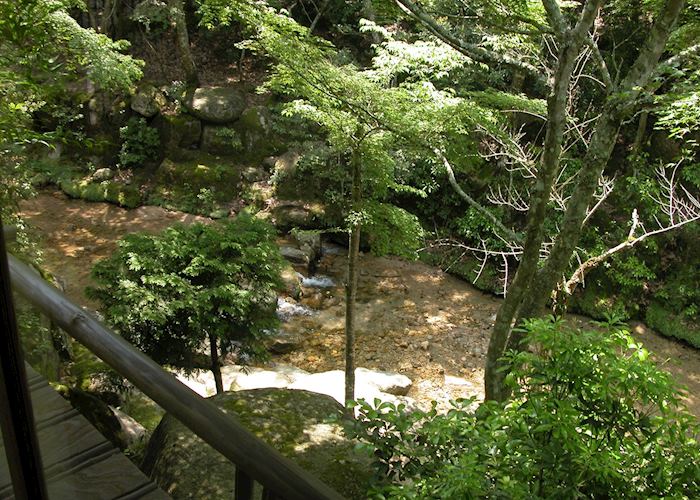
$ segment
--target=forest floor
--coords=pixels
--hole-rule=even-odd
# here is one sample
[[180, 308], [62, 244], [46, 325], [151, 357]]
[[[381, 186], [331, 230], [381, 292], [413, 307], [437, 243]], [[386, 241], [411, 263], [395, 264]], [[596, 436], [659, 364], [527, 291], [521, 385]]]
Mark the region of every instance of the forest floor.
[[[501, 299], [480, 292], [467, 283], [423, 263], [362, 255], [357, 310], [357, 365], [376, 370], [401, 372], [412, 379], [414, 384], [408, 395], [424, 407], [430, 400], [437, 400], [443, 409], [450, 399], [462, 397], [483, 397], [483, 368], [490, 329]], [[128, 210], [104, 203], [92, 203], [69, 199], [59, 192], [45, 192], [21, 205], [23, 215], [41, 236], [45, 267], [59, 277], [67, 294], [77, 302], [91, 309], [97, 309], [84, 295], [84, 287], [91, 284], [90, 270], [94, 262], [110, 254], [121, 235], [137, 231], [158, 231], [176, 222], [190, 222], [204, 218], [151, 206]], [[290, 353], [274, 357], [273, 361], [290, 364], [311, 372], [343, 369], [344, 309], [342, 285], [345, 257], [337, 251], [327, 253], [319, 265], [318, 273], [333, 278], [336, 286], [323, 290], [313, 291], [300, 301], [315, 312], [311, 315], [294, 317], [281, 328], [294, 333], [302, 340], [297, 349]], [[632, 332], [676, 378], [688, 391], [686, 399], [690, 411], [700, 417], [700, 351], [658, 335], [640, 323], [630, 324]], [[585, 324], [586, 318], [572, 317], [572, 321]]]

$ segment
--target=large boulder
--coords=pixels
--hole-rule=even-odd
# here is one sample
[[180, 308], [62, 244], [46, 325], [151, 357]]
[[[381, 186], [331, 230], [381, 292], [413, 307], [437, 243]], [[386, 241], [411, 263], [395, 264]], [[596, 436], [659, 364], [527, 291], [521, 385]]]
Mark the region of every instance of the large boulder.
[[297, 244], [299, 248], [306, 252], [310, 252], [312, 256], [310, 260], [315, 261], [321, 258], [322, 250], [321, 231], [298, 230], [294, 230], [290, 233], [292, 237]]
[[290, 263], [286, 263], [282, 269], [281, 276], [284, 287], [284, 292], [289, 296], [296, 300], [300, 299], [302, 292], [302, 286], [300, 274], [296, 271]]
[[289, 246], [280, 246], [280, 253], [282, 257], [292, 264], [295, 265], [307, 268], [309, 267], [312, 261], [312, 253], [309, 249], [305, 250]]
[[[377, 398], [383, 401], [398, 403], [402, 402], [412, 405], [413, 401], [409, 398], [402, 398], [412, 386], [411, 380], [407, 377], [398, 373], [382, 372], [360, 368], [356, 368], [355, 373], [355, 399], [364, 399], [370, 402]], [[339, 369], [296, 377], [289, 389], [304, 390], [332, 396], [338, 402], [344, 402], [345, 374]]]
[[272, 121], [270, 111], [264, 106], [253, 106], [245, 110], [236, 124], [236, 126], [241, 135], [244, 150], [249, 156], [260, 160], [276, 152], [278, 146], [274, 139], [271, 125]]
[[303, 229], [316, 229], [322, 226], [320, 222], [322, 209], [319, 208], [313, 209], [297, 203], [285, 203], [277, 206], [272, 209], [272, 213], [273, 221], [278, 230], [282, 232], [287, 232], [294, 228]]
[[202, 132], [200, 149], [205, 152], [216, 155], [229, 156], [239, 156], [243, 151], [242, 143], [239, 134], [233, 127], [210, 125], [204, 125]]
[[245, 96], [240, 90], [232, 87], [208, 87], [204, 88], [198, 88], [190, 92], [183, 103], [191, 114], [204, 121], [213, 123], [224, 124], [233, 122], [239, 119], [246, 107]]
[[147, 85], [138, 90], [132, 97], [130, 103], [131, 109], [137, 113], [147, 118], [151, 118], [157, 114], [166, 106], [167, 102], [165, 97], [160, 90], [151, 85]]
[[[365, 498], [372, 475], [369, 456], [357, 449], [356, 442], [345, 437], [339, 423], [327, 423], [330, 416], [341, 417], [343, 408], [331, 398], [310, 392], [271, 388], [220, 394], [209, 399], [225, 412], [234, 415], [251, 432], [312, 474], [325, 482], [347, 498]], [[233, 498], [235, 482], [235, 467], [224, 457], [205, 443], [172, 416], [166, 415], [160, 423], [148, 445], [142, 469], [165, 491], [175, 499], [186, 498], [226, 499]]]
[[180, 148], [191, 149], [198, 147], [202, 131], [201, 121], [194, 117], [186, 114], [163, 114], [155, 118], [153, 124], [158, 129], [161, 142], [163, 148], [166, 156]]

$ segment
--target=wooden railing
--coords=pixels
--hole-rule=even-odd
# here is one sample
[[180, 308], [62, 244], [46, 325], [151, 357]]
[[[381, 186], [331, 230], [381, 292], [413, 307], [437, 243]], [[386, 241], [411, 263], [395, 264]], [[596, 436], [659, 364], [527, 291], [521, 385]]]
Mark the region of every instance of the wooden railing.
[[122, 338], [107, 328], [23, 263], [11, 255], [7, 254], [13, 288], [62, 329], [82, 344], [183, 424], [234, 464], [236, 469], [234, 499], [245, 500], [252, 498], [254, 480], [263, 485], [263, 499], [286, 499], [301, 500], [324, 499], [342, 499], [343, 497], [320, 480], [288, 459], [244, 428], [235, 417], [226, 414], [213, 404], [200, 396]]

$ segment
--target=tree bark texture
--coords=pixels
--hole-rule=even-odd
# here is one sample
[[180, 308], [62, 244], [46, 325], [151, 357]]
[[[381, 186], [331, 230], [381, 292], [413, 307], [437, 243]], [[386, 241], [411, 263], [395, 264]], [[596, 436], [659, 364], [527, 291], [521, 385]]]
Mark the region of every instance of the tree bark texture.
[[197, 69], [191, 52], [186, 20], [183, 0], [169, 0], [168, 3], [175, 30], [181, 65], [185, 74], [186, 82], [190, 87], [197, 87], [199, 84], [199, 79]]
[[[501, 368], [500, 358], [504, 355], [512, 328], [526, 294], [537, 272], [541, 247], [545, 233], [544, 223], [550, 195], [559, 169], [563, 138], [566, 124], [566, 110], [571, 79], [576, 60], [584, 44], [584, 37], [574, 32], [566, 32], [561, 38], [556, 71], [548, 99], [548, 123], [542, 159], [538, 170], [536, 183], [531, 197], [526, 226], [523, 253], [516, 274], [503, 303], [499, 309], [493, 329], [487, 353], [485, 372], [485, 389], [486, 399], [503, 400], [508, 397], [503, 382], [506, 374]], [[586, 28], [585, 34], [596, 17], [589, 15], [586, 22], [590, 23]]]
[[[558, 120], [566, 118], [557, 98], [565, 98], [568, 91], [568, 80], [564, 89], [563, 80], [572, 73], [564, 66], [570, 64], [565, 54], [567, 46], [560, 49], [559, 62], [552, 92], [548, 104], [548, 129], [543, 158], [537, 181], [537, 189], [527, 218], [527, 236], [522, 259], [509, 293], [499, 311], [494, 327], [487, 357], [485, 384], [487, 399], [504, 400], [509, 396], [503, 382], [507, 373], [502, 370], [499, 360], [508, 349], [522, 350], [522, 332], [513, 332], [513, 326], [524, 319], [540, 315], [552, 292], [567, 270], [582, 231], [583, 222], [598, 182], [610, 158], [623, 118], [629, 115], [641, 91], [652, 75], [683, 5], [683, 0], [668, 0], [643, 46], [637, 59], [619, 87], [607, 98], [578, 175], [575, 188], [569, 202], [555, 243], [543, 267], [538, 271], [538, 256], [542, 242], [545, 213], [541, 204], [546, 204], [551, 186], [548, 182], [551, 168], [555, 168], [554, 175], [558, 174], [559, 160], [552, 157], [561, 153], [561, 139], [556, 130], [562, 125]], [[578, 52], [581, 48], [577, 41], [569, 39], [567, 45]], [[564, 39], [573, 32], [565, 32]]]
[[215, 335], [209, 333], [210, 347], [211, 369], [214, 376], [217, 394], [220, 394], [224, 392], [222, 376], [220, 366], [217, 339]]
[[[361, 224], [357, 220], [351, 229], [348, 258], [348, 276], [346, 286], [345, 338], [345, 402], [354, 400], [355, 386], [355, 306], [357, 289], [358, 273], [359, 248], [361, 229]], [[354, 154], [352, 160], [352, 203], [354, 211], [359, 211], [361, 200], [361, 166], [358, 154]]]

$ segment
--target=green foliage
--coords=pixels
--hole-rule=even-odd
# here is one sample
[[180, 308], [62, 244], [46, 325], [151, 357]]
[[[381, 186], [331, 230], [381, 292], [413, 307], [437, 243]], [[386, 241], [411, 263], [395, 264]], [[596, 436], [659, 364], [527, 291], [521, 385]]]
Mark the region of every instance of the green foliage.
[[372, 253], [379, 256], [388, 255], [397, 255], [412, 259], [418, 258], [416, 252], [423, 244], [424, 233], [421, 225], [416, 216], [400, 208], [393, 205], [375, 202], [365, 203], [364, 208], [367, 218], [363, 224], [368, 237], [369, 243]]
[[157, 159], [160, 145], [159, 133], [155, 128], [149, 127], [144, 118], [131, 117], [125, 126], [120, 128], [119, 133], [122, 143], [119, 155], [120, 166], [128, 168], [142, 166], [146, 163]]
[[163, 206], [169, 209], [207, 216], [222, 204], [242, 195], [240, 182], [241, 176], [240, 167], [224, 162], [219, 158], [206, 154], [200, 153], [191, 160], [177, 161], [166, 159], [161, 164], [153, 177], [148, 196], [148, 204]]
[[92, 272], [98, 287], [88, 289], [89, 296], [100, 301], [107, 321], [123, 336], [158, 362], [174, 364], [190, 370], [195, 367], [195, 354], [200, 351], [210, 336], [217, 339], [222, 353], [235, 352], [261, 358], [266, 354], [262, 342], [266, 331], [276, 325], [276, 291], [280, 286], [282, 260], [275, 242], [275, 230], [267, 223], [244, 214], [234, 219], [214, 224], [175, 225], [156, 235], [131, 234], [120, 240], [118, 248], [110, 257], [97, 263]]
[[124, 40], [114, 41], [102, 34], [97, 33], [91, 29], [84, 29], [64, 11], [57, 11], [50, 16], [50, 21], [55, 31], [53, 43], [59, 42], [67, 48], [73, 58], [71, 69], [84, 68], [89, 78], [103, 89], [110, 91], [121, 91], [129, 89], [142, 75], [143, 62], [135, 60], [121, 52], [126, 50], [130, 44]]
[[634, 342], [627, 332], [612, 328], [606, 334], [573, 330], [552, 320], [532, 320], [525, 325], [529, 341], [536, 351], [508, 355], [511, 370], [508, 380], [514, 390], [514, 398], [506, 404], [485, 403], [472, 410], [472, 400], [456, 402], [454, 408], [443, 416], [435, 411], [407, 413], [402, 405], [380, 404], [377, 408], [360, 401], [359, 415], [352, 433], [367, 442], [375, 454], [379, 483], [373, 494], [377, 498], [693, 498], [700, 494], [700, 454], [696, 440], [700, 427], [682, 406], [670, 376], [656, 367], [645, 348]]
[[158, 35], [166, 31], [172, 22], [170, 10], [166, 2], [159, 0], [143, 0], [134, 7], [131, 18], [145, 27], [146, 33], [153, 35]]
[[361, 31], [379, 31], [385, 40], [381, 43], [375, 46], [375, 55], [372, 62], [372, 68], [366, 72], [368, 77], [385, 85], [389, 85], [393, 82], [418, 81], [430, 80], [435, 81], [448, 77], [450, 73], [462, 67], [465, 63], [466, 57], [455, 50], [443, 44], [433, 41], [417, 40], [411, 43], [401, 40], [396, 40], [391, 33], [371, 22], [364, 20], [360, 27]]
[[[654, 301], [647, 307], [644, 318], [647, 325], [663, 335], [681, 340], [696, 348], [700, 349], [700, 329], [695, 321], [682, 314], [677, 313], [670, 307], [662, 303], [662, 301]], [[696, 308], [698, 303], [695, 303]]]

